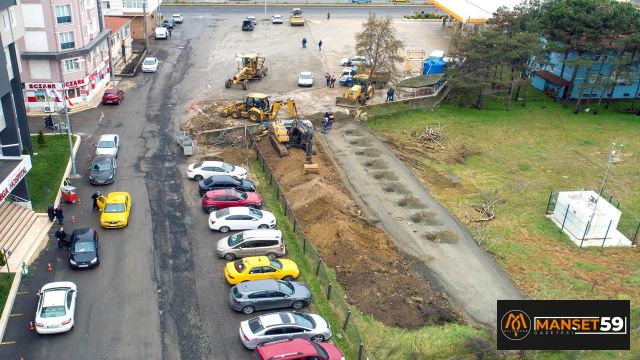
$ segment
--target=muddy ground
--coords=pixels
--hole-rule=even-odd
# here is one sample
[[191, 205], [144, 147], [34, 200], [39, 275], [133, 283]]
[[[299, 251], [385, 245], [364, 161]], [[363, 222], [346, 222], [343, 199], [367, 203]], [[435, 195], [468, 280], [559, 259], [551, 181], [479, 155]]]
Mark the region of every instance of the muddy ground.
[[310, 240], [318, 249], [325, 262], [336, 270], [337, 278], [346, 292], [349, 303], [356, 305], [358, 309], [387, 325], [414, 328], [422, 326], [428, 321], [443, 322], [452, 321], [456, 318], [446, 297], [434, 289], [416, 274], [414, 261], [406, 258], [396, 249], [386, 233], [362, 217], [357, 204], [351, 199], [334, 169], [331, 161], [324, 152], [322, 141], [316, 141], [317, 154], [313, 161], [321, 166], [318, 174], [300, 175], [304, 157], [304, 151], [291, 149], [288, 157], [280, 158], [266, 139], [258, 144], [284, 191], [286, 197]]

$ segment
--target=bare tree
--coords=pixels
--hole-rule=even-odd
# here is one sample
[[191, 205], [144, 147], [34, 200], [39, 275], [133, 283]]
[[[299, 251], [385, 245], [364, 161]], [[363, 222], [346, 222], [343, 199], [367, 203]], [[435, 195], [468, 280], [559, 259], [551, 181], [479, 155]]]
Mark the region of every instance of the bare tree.
[[369, 18], [362, 25], [362, 31], [356, 34], [355, 38], [356, 42], [355, 48], [357, 54], [365, 56], [370, 60], [370, 65], [369, 76], [371, 77], [376, 73], [380, 73], [385, 72], [391, 74], [395, 73], [395, 63], [404, 60], [400, 53], [404, 47], [404, 43], [396, 37], [396, 32], [392, 24], [391, 17], [382, 17], [378, 18], [375, 14], [370, 13]]

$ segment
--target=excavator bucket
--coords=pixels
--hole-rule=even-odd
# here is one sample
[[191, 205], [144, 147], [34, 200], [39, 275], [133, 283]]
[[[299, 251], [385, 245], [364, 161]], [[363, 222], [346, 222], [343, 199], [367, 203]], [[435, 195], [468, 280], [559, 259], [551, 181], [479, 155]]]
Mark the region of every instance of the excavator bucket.
[[358, 101], [356, 99], [345, 97], [336, 97], [336, 105], [339, 106], [344, 107], [356, 109], [359, 105]]
[[312, 173], [317, 174], [319, 170], [319, 165], [317, 164], [309, 163], [305, 163], [303, 166], [303, 172], [302, 170], [303, 175], [305, 175], [309, 173]]

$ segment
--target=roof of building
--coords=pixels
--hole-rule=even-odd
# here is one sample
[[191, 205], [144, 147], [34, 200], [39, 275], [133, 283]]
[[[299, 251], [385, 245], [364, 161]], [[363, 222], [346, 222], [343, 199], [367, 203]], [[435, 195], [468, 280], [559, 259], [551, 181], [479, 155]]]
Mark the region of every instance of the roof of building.
[[494, 12], [500, 7], [504, 6], [511, 8], [521, 3], [521, 0], [432, 0], [432, 3], [442, 10], [446, 12], [451, 16], [463, 23], [483, 23], [492, 17]]
[[126, 24], [131, 22], [131, 18], [122, 17], [106, 16], [104, 17], [105, 21], [105, 27], [111, 30], [112, 34], [116, 32], [120, 29]]
[[539, 71], [535, 71], [535, 75], [555, 85], [562, 86], [567, 86], [571, 85], [571, 82], [549, 71], [543, 70]]

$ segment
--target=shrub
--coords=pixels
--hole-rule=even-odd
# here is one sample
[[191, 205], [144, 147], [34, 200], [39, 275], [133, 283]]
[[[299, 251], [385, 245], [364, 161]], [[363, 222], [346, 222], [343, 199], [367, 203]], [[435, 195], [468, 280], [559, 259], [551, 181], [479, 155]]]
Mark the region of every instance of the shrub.
[[44, 135], [42, 131], [40, 130], [38, 133], [37, 141], [38, 145], [42, 147], [46, 145], [46, 140]]

